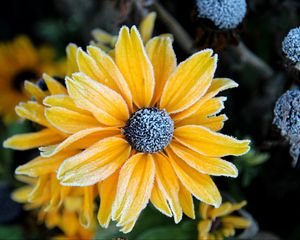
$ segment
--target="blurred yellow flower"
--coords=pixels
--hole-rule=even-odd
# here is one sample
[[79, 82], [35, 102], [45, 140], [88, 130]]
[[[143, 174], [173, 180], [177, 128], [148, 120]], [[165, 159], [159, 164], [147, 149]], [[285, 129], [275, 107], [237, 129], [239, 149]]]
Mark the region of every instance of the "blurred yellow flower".
[[236, 229], [244, 229], [248, 228], [251, 224], [250, 220], [246, 218], [234, 215], [231, 215], [233, 212], [239, 210], [247, 204], [246, 201], [242, 201], [242, 202], [235, 204], [228, 202], [222, 204], [219, 208], [215, 208], [204, 203], [200, 203], [200, 214], [202, 219], [198, 224], [198, 233], [199, 231], [198, 240], [221, 240], [228, 237], [234, 237]]
[[[92, 31], [92, 35], [94, 39], [90, 44], [98, 47], [107, 52], [111, 51], [115, 46], [118, 36], [114, 35], [111, 34], [101, 29], [95, 29]], [[152, 36], [155, 22], [156, 18], [156, 12], [152, 12], [142, 19], [142, 20], [139, 27], [139, 31], [142, 39], [144, 43], [148, 42]]]
[[[92, 222], [88, 227], [81, 224], [79, 219], [84, 218], [86, 214], [83, 210], [84, 204], [87, 205], [86, 199], [87, 197], [85, 188], [76, 188], [64, 187], [60, 185], [55, 176], [55, 174], [46, 174], [37, 178], [19, 177], [19, 180], [28, 184], [23, 187], [21, 187], [13, 192], [12, 197], [16, 202], [23, 203], [26, 210], [33, 209], [39, 209], [38, 218], [39, 222], [46, 224], [47, 228], [51, 229], [57, 227], [61, 229], [64, 234], [55, 237], [54, 239], [80, 239], [84, 240], [91, 239], [95, 234], [95, 224]], [[93, 208], [91, 208], [89, 215], [93, 216]], [[92, 217], [89, 221], [94, 221]], [[93, 200], [90, 204], [94, 205]]]
[[5, 123], [9, 123], [17, 119], [14, 109], [19, 102], [28, 100], [30, 98], [23, 92], [23, 84], [25, 80], [35, 81], [41, 77], [43, 72], [46, 72], [52, 75], [63, 76], [65, 73], [64, 61], [54, 61], [55, 53], [53, 49], [47, 46], [44, 46], [39, 48], [35, 48], [29, 39], [25, 36], [20, 36], [11, 42], [5, 43], [0, 43], [0, 113]]

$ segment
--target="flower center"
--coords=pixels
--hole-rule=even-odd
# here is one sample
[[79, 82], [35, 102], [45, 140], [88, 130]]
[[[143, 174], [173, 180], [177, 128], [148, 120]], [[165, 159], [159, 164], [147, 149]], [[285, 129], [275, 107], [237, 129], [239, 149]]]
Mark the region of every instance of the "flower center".
[[15, 89], [17, 91], [21, 91], [23, 86], [24, 81], [27, 80], [32, 80], [36, 78], [37, 77], [36, 73], [31, 70], [27, 69], [24, 69], [24, 70], [16, 74], [13, 79], [12, 84], [13, 89]]
[[172, 138], [174, 130], [174, 123], [173, 121], [165, 110], [161, 110], [153, 107], [154, 108], [144, 108], [140, 109], [131, 115], [124, 128], [123, 133], [127, 140], [133, 148], [140, 152], [150, 153], [154, 153], [163, 150], [170, 142]]

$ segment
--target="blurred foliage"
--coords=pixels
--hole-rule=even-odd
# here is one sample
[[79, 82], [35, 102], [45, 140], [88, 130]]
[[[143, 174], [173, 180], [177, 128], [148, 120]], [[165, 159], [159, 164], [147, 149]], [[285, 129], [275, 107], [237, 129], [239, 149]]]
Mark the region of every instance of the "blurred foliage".
[[142, 213], [134, 228], [131, 233], [125, 234], [121, 233], [117, 227], [112, 222], [107, 229], [99, 229], [95, 238], [103, 240], [117, 238], [131, 239], [142, 240], [146, 239], [153, 240], [157, 239], [158, 240], [174, 239], [175, 240], [189, 240], [196, 239], [197, 235], [197, 227], [195, 221], [188, 221], [184, 220], [176, 225], [173, 219], [165, 216], [161, 214], [150, 204]]
[[239, 170], [239, 177], [242, 183], [242, 186], [245, 187], [249, 186], [251, 182], [261, 171], [259, 167], [260, 165], [264, 163], [270, 158], [270, 154], [266, 153], [262, 153], [257, 150], [253, 147], [252, 148], [247, 154], [236, 159], [234, 163]]
[[0, 225], [0, 239], [22, 239], [24, 238], [23, 233], [22, 227], [19, 225]]

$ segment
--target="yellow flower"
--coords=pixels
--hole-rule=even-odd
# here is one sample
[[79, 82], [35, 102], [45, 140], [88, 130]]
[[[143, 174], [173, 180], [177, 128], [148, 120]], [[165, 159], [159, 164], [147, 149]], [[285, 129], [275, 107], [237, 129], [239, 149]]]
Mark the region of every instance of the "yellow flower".
[[213, 78], [216, 67], [217, 57], [208, 49], [195, 54], [177, 66], [175, 54], [172, 47], [172, 40], [168, 37], [156, 37], [150, 40], [145, 47], [138, 31], [135, 26], [130, 30], [126, 27], [122, 27], [115, 48], [115, 60], [95, 46], [87, 46], [87, 53], [80, 49], [76, 52], [79, 71], [66, 79], [68, 94], [82, 112], [75, 111], [68, 108], [68, 102], [63, 100], [59, 96], [51, 96], [52, 102], [47, 102], [46, 119], [56, 128], [70, 136], [60, 143], [40, 148], [42, 156], [51, 158], [64, 151], [76, 150], [81, 152], [66, 159], [58, 169], [57, 176], [61, 184], [67, 186], [90, 186], [98, 183], [101, 203], [98, 215], [99, 223], [104, 227], [108, 226], [110, 219], [116, 220], [124, 233], [131, 231], [140, 213], [147, 205], [150, 199], [156, 208], [168, 216], [174, 216], [176, 223], [180, 221], [183, 212], [194, 219], [192, 195], [204, 202], [218, 207], [221, 202], [220, 193], [209, 175], [236, 177], [238, 173], [235, 165], [220, 158], [229, 155], [242, 155], [249, 150], [249, 141], [243, 141], [215, 132], [221, 129], [226, 118], [225, 114], [216, 116], [223, 107], [224, 97], [215, 97], [219, 91], [238, 86], [233, 80], [222, 78]]
[[9, 43], [0, 43], [0, 96], [0, 114], [5, 122], [8, 123], [17, 119], [14, 109], [17, 103], [29, 99], [24, 92], [22, 88], [25, 80], [31, 80], [35, 81], [40, 78], [43, 72], [48, 72], [49, 74], [62, 75], [64, 62], [54, 62], [55, 55], [54, 50], [46, 46], [39, 48], [35, 48], [27, 37], [21, 36]]
[[[85, 188], [78, 188], [62, 187], [58, 182], [54, 174], [47, 174], [37, 178], [20, 178], [18, 179], [28, 184], [18, 189], [13, 192], [12, 197], [14, 200], [20, 203], [25, 203], [25, 208], [26, 210], [39, 208], [38, 218], [39, 222], [46, 224], [47, 228], [51, 229], [57, 227], [63, 231], [64, 235], [55, 236], [55, 239], [91, 239], [95, 234], [95, 227], [91, 224], [89, 227], [81, 225], [79, 219], [85, 217], [82, 211], [83, 207], [83, 204], [87, 204], [86, 201]], [[93, 214], [93, 209], [89, 212]]]
[[199, 233], [198, 238], [200, 240], [212, 240], [216, 239], [221, 240], [227, 237], [231, 237], [235, 235], [235, 229], [246, 229], [251, 225], [251, 221], [248, 219], [243, 217], [232, 215], [231, 214], [235, 211], [239, 210], [247, 204], [246, 201], [242, 201], [242, 202], [235, 204], [228, 202], [224, 203], [218, 208], [214, 208], [204, 203], [200, 203], [200, 213], [202, 220], [198, 224], [198, 229]]

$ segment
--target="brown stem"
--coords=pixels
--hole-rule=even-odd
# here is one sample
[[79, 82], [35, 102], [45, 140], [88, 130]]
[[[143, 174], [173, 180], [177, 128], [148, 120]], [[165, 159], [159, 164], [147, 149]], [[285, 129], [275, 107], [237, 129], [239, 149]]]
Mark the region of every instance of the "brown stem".
[[155, 1], [153, 5], [154, 8], [158, 15], [172, 34], [173, 34], [177, 42], [182, 48], [184, 50], [188, 53], [192, 53], [196, 51], [193, 48], [193, 40], [185, 30], [175, 18], [157, 1]]
[[231, 49], [239, 56], [241, 61], [252, 66], [257, 69], [260, 70], [262, 75], [267, 79], [271, 78], [274, 74], [274, 72], [272, 68], [260, 58], [256, 55], [250, 50], [249, 50], [243, 42], [240, 42], [238, 46], [232, 46]]

